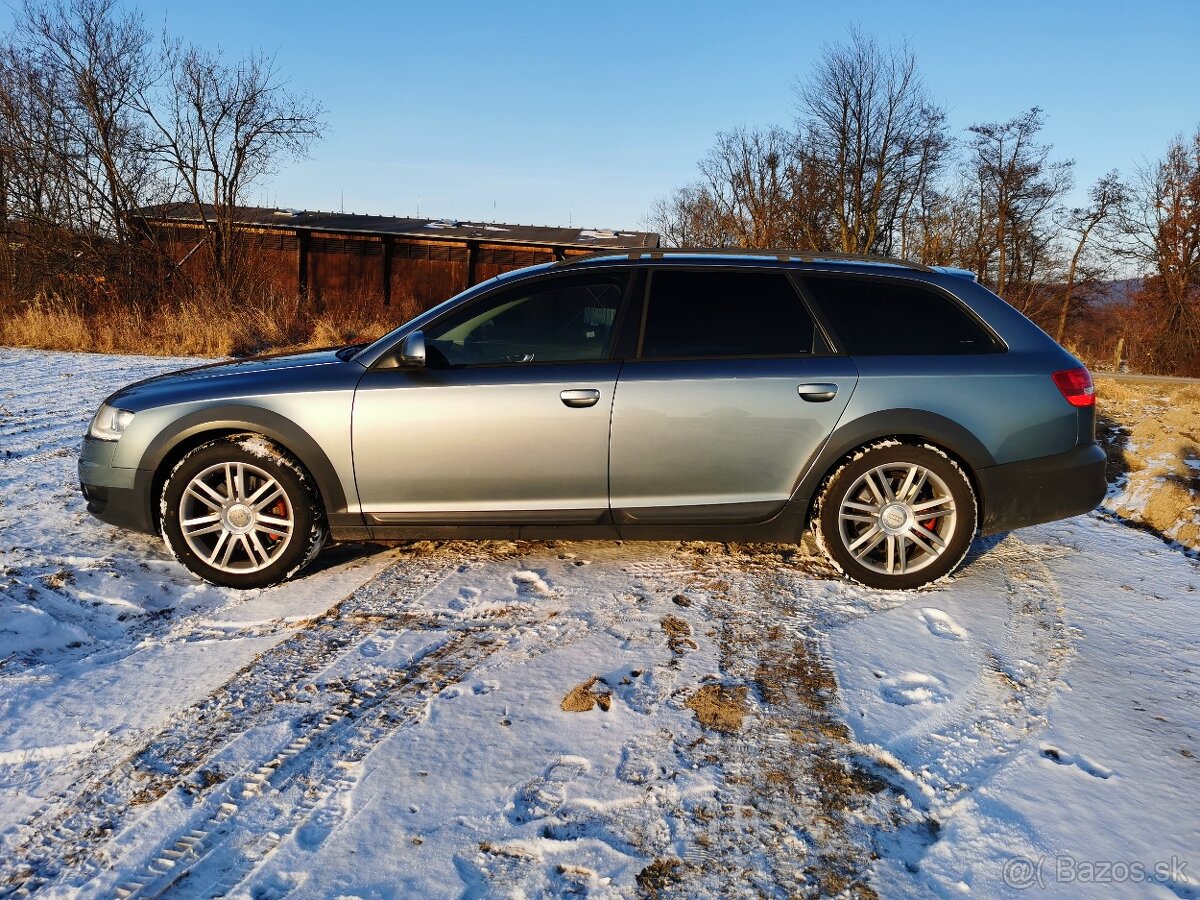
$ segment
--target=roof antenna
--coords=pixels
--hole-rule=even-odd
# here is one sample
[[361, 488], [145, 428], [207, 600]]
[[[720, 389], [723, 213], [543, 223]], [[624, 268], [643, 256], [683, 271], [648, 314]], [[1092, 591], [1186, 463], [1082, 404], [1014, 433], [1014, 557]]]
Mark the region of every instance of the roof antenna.
[[418, 193], [417, 197], [416, 218], [421, 218], [420, 209], [420, 196]]
[[343, 215], [345, 211], [344, 208], [344, 188], [341, 191], [341, 199], [340, 204], [341, 212]]
[[568, 226], [569, 228], [573, 227], [573, 207], [569, 207], [569, 219]]

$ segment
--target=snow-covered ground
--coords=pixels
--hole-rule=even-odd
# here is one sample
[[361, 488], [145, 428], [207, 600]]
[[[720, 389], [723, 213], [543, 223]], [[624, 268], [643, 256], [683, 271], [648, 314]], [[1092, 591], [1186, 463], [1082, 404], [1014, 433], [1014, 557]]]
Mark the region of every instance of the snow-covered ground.
[[156, 542], [91, 521], [75, 489], [74, 452], [90, 411], [111, 388], [179, 362], [0, 350], [0, 891], [92, 896], [406, 897], [919, 895], [923, 896], [1200, 896], [1200, 646], [1196, 623], [1200, 565], [1154, 537], [1100, 517], [1084, 517], [979, 542], [961, 573], [935, 590], [906, 594], [871, 591], [839, 581], [808, 547], [590, 543], [449, 543], [333, 550], [316, 572], [269, 591], [236, 593], [196, 584]]

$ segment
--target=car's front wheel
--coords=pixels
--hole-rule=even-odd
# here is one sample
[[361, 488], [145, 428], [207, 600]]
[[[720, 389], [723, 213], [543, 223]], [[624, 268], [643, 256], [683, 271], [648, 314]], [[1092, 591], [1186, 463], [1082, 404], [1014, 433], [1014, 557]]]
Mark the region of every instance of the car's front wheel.
[[323, 545], [327, 532], [321, 502], [310, 475], [284, 451], [260, 436], [243, 434], [219, 438], [191, 450], [176, 464], [163, 485], [160, 510], [162, 536], [178, 560], [195, 574], [212, 583], [242, 589], [265, 587], [287, 579], [313, 558]]
[[913, 589], [937, 580], [956, 568], [967, 552], [977, 527], [977, 507], [972, 484], [959, 464], [936, 448], [888, 442], [864, 449], [833, 474], [822, 493], [814, 526], [820, 546], [835, 565], [849, 577], [871, 587], [887, 589]]

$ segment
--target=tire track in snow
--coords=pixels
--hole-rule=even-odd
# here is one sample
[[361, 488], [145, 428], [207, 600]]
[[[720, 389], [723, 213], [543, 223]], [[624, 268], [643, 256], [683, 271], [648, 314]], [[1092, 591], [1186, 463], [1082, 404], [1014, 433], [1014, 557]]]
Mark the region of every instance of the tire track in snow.
[[[433, 699], [468, 676], [478, 676], [559, 649], [604, 623], [585, 616], [559, 616], [560, 608], [541, 609], [520, 599], [531, 579], [529, 573], [521, 570], [509, 576], [517, 588], [517, 600], [500, 608], [464, 609], [462, 617], [448, 620], [425, 613], [405, 621], [407, 630], [427, 630], [443, 639], [410, 659], [407, 666], [355, 685], [353, 695], [327, 712], [310, 731], [300, 735], [270, 759], [226, 782], [224, 790], [207, 802], [208, 819], [159, 846], [134, 879], [122, 882], [113, 889], [122, 898], [161, 896], [166, 891], [187, 896], [192, 883], [198, 896], [222, 895], [244, 887], [284, 840], [310, 826], [322, 811], [334, 806], [337, 794], [347, 795], [356, 783], [355, 769], [372, 751], [395, 732], [419, 723]], [[511, 562], [518, 554], [500, 546], [485, 562]], [[373, 589], [386, 594], [389, 578], [383, 578]], [[274, 884], [271, 896], [282, 896], [287, 889]], [[464, 572], [469, 565], [458, 565], [454, 573]], [[552, 598], [557, 592], [539, 585]], [[316, 821], [318, 830], [329, 826]]]
[[[429, 703], [438, 693], [470, 674], [477, 665], [504, 645], [495, 627], [488, 625], [455, 635], [414, 658], [410, 666], [364, 684], [356, 683], [352, 695], [331, 707], [269, 760], [228, 780], [222, 790], [205, 803], [199, 820], [188, 821], [185, 830], [150, 854], [150, 861], [137, 867], [133, 878], [122, 882], [113, 891], [119, 897], [156, 897], [173, 888], [188, 876], [209, 896], [221, 896], [233, 890], [289, 835], [298, 830], [333, 793], [350, 788], [356, 780], [347, 773], [389, 735], [418, 721]], [[281, 801], [286, 808], [282, 816], [269, 816], [269, 829], [260, 831], [259, 807], [277, 808]]]
[[[894, 826], [895, 794], [882, 795], [884, 785], [857, 766], [855, 745], [837, 710], [837, 682], [815, 625], [821, 614], [824, 562], [796, 552], [773, 555], [769, 548], [755, 547], [750, 552], [731, 546], [697, 545], [693, 559], [697, 577], [692, 588], [719, 629], [721, 672], [733, 689], [745, 685], [747, 714], [739, 730], [705, 733], [700, 743], [676, 748], [682, 760], [721, 767], [724, 785], [712, 804], [704, 809], [699, 827], [691, 820], [679, 824], [689, 846], [670, 887], [682, 895], [703, 893], [726, 897], [824, 896], [865, 894], [873, 849], [864, 822]], [[715, 829], [704, 823], [709, 817], [720, 825]]]
[[[869, 888], [878, 855], [913, 863], [937, 839], [939, 811], [994, 772], [1044, 724], [1044, 714], [1072, 652], [1060, 590], [1044, 559], [1048, 548], [1033, 547], [1012, 535], [985, 550], [956, 580], [988, 575], [1003, 585], [1008, 612], [1002, 638], [991, 657], [990, 677], [973, 687], [961, 706], [966, 712], [930, 735], [932, 764], [916, 775], [870, 746], [859, 744], [844, 723], [827, 637], [827, 629], [898, 606], [922, 605], [931, 594], [892, 594], [845, 587], [851, 599], [828, 605], [813, 560], [801, 558], [789, 565], [756, 547], [748, 557], [731, 547], [695, 545], [699, 601], [722, 627], [722, 673], [732, 685], [751, 685], [748, 715], [740, 732], [706, 736], [703, 744], [678, 750], [684, 761], [720, 765], [726, 782], [716, 805], [705, 812], [729, 823], [701, 845], [687, 838], [689, 850], [672, 877], [673, 889], [714, 891], [724, 896], [822, 895]], [[683, 820], [679, 831], [686, 834], [695, 824]]]
[[980, 784], [1045, 724], [1044, 714], [1060, 677], [1072, 654], [1061, 589], [1043, 558], [1045, 551], [1010, 533], [979, 559], [975, 572], [982, 574], [998, 570], [1003, 580], [1008, 611], [1003, 639], [997, 651], [988, 653], [990, 679], [977, 681], [960, 706], [971, 713], [969, 720], [953, 721], [934, 731], [926, 743], [937, 748], [921, 774], [922, 794], [929, 796], [931, 791], [943, 796], [939, 803], [953, 802], [955, 796]]
[[[431, 700], [455, 683], [551, 651], [612, 622], [595, 601], [586, 569], [550, 588], [556, 601], [580, 601], [568, 616], [539, 615], [541, 585], [527, 557], [554, 545], [443, 545], [393, 567], [252, 665], [110, 772], [102, 767], [82, 796], [61, 797], [24, 825], [27, 844], [10, 847], [0, 863], [0, 891], [43, 888], [89, 895], [153, 896], [166, 891], [184, 895], [252, 889], [275, 849], [288, 839], [319, 841], [357, 781], [357, 766], [390, 735], [419, 723]], [[870, 753], [843, 734], [823, 631], [839, 620], [909, 603], [914, 595], [877, 594], [826, 580], [811, 558], [708, 544], [645, 552], [633, 544], [618, 553], [628, 595], [680, 595], [677, 613], [727, 628], [723, 641], [738, 644], [721, 668], [725, 679], [752, 687], [749, 729], [737, 738], [706, 734], [703, 743], [673, 748], [683, 763], [720, 767], [726, 782], [718, 797], [663, 814], [682, 854], [680, 880], [731, 894], [832, 888], [843, 878], [862, 885], [877, 838], [928, 822], [931, 785], [909, 774], [910, 783], [889, 788], [856, 768]], [[1054, 581], [1037, 549], [1011, 538], [989, 549], [960, 578], [998, 567], [1011, 611], [978, 715], [995, 724], [996, 741], [989, 729], [979, 754], [949, 747], [935, 769], [973, 774], [1002, 764], [1014, 703], [1031, 711], [1032, 730], [1069, 652]], [[438, 584], [480, 561], [491, 565], [514, 582], [513, 601], [448, 608], [422, 601]], [[298, 705], [302, 690], [370, 640], [384, 642], [397, 631], [419, 632], [430, 638], [408, 663], [385, 670], [358, 662], [326, 679], [305, 709]], [[912, 790], [922, 802], [908, 818], [893, 816], [901, 790]], [[260, 739], [265, 728], [290, 722], [287, 734], [271, 742]], [[237, 739], [257, 727], [258, 749], [250, 756]], [[565, 813], [561, 839], [573, 839], [575, 822]], [[825, 805], [833, 795], [848, 804], [830, 816]], [[695, 816], [715, 816], [729, 824], [716, 830]], [[678, 690], [648, 706], [683, 702]], [[847, 597], [829, 611], [830, 590]], [[629, 855], [630, 848], [611, 838], [612, 849]], [[258, 885], [286, 893], [286, 884]]]
[[[290, 639], [267, 653], [202, 703], [187, 711], [120, 765], [93, 780], [80, 795], [63, 792], [23, 824], [0, 865], [0, 895], [25, 895], [44, 886], [89, 895], [154, 896], [165, 891], [227, 892], [246, 882], [287, 836], [307, 827], [355, 783], [353, 768], [391, 734], [420, 721], [431, 700], [461, 679], [553, 651], [610, 622], [587, 611], [561, 616], [562, 608], [537, 607], [560, 596], [522, 571], [509, 574], [517, 595], [509, 602], [455, 611], [423, 607], [419, 601], [449, 578], [480, 563], [521, 568], [518, 557], [544, 548], [502, 544], [447, 544], [390, 568]], [[374, 641], [385, 645], [398, 632], [425, 634], [431, 639], [405, 663], [382, 672], [372, 656], [356, 661], [356, 649]], [[249, 730], [275, 727], [290, 720], [290, 734], [244, 762], [232, 777], [220, 769], [226, 757], [239, 757], [239, 741]], [[580, 569], [580, 583], [565, 588], [567, 594], [587, 593], [586, 570]], [[313, 690], [322, 673], [335, 668], [340, 673]], [[351, 659], [349, 671], [340, 671], [339, 661]]]
[[[937, 592], [917, 596], [910, 601], [916, 626], [928, 629], [935, 639], [971, 643], [983, 658], [979, 675], [963, 693], [950, 697], [943, 682], [935, 676], [900, 676], [896, 690], [926, 691], [947, 704], [909, 748], [893, 753], [873, 743], [854, 744], [860, 761], [910, 803], [908, 815], [896, 818], [891, 827], [875, 827], [874, 842], [881, 848], [880, 855], [898, 871], [917, 871], [944, 826], [962, 810], [962, 804], [998, 774], [1046, 725], [1046, 714], [1074, 651], [1059, 584], [1045, 560], [1070, 549], [1029, 544], [1011, 533], [1001, 540], [979, 544], [979, 552], [953, 580], [979, 602], [973, 580], [992, 587], [984, 597], [1004, 603], [1005, 613], [1000, 634], [982, 641], [945, 615], [931, 617], [922, 608]], [[878, 683], [885, 700], [903, 702], [886, 696], [887, 682]]]
[[[420, 625], [402, 606], [432, 589], [464, 565], [486, 553], [477, 545], [443, 545], [414, 559], [402, 561], [317, 618], [291, 638], [266, 653], [199, 704], [184, 711], [114, 767], [111, 763], [113, 747], [103, 741], [79, 767], [85, 787], [60, 791], [5, 838], [0, 859], [0, 896], [25, 895], [63, 875], [72, 875], [79, 884], [99, 875], [109, 864], [102, 847], [134, 815], [135, 809], [153, 803], [173, 788], [186, 784], [199, 794], [211, 789], [202, 770], [206, 761], [274, 711], [278, 705], [296, 699], [303, 686], [385, 625], [410, 629]], [[382, 576], [403, 570], [402, 584]]]

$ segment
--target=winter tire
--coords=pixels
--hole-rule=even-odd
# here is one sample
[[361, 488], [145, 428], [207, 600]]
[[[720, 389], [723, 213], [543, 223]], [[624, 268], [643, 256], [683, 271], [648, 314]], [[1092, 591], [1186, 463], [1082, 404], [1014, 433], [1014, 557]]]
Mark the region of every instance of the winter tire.
[[161, 534], [176, 558], [193, 573], [214, 584], [243, 589], [266, 587], [289, 578], [315, 556], [325, 541], [327, 530], [319, 496], [307, 471], [281, 449], [260, 436], [243, 434], [220, 438], [193, 449], [180, 460], [167, 478], [161, 494]]
[[960, 465], [936, 448], [888, 442], [871, 447], [858, 454], [834, 473], [821, 494], [814, 526], [821, 549], [845, 575], [868, 586], [885, 589], [912, 589], [934, 582], [954, 570], [965, 556], [977, 527], [977, 503], [970, 481]]

